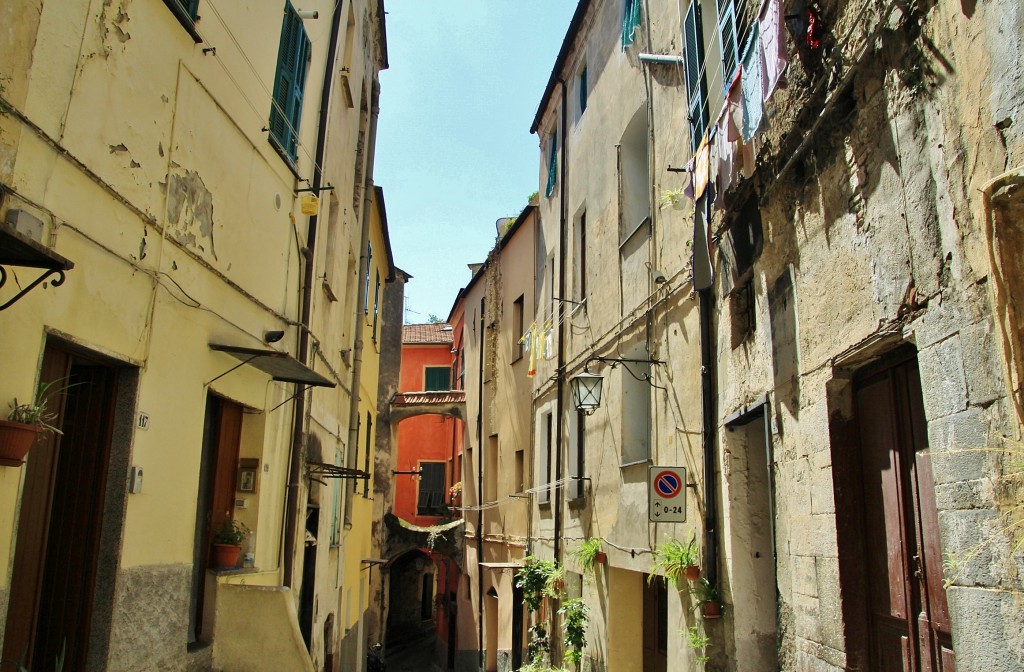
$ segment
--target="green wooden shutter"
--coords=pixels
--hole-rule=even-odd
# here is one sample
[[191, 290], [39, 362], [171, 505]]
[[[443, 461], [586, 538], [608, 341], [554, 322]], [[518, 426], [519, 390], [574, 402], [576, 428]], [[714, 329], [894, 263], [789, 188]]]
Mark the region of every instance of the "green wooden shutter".
[[705, 104], [707, 97], [707, 88], [705, 68], [705, 59], [701, 21], [701, 13], [699, 0], [692, 0], [684, 20], [684, 33], [686, 61], [685, 71], [687, 83], [688, 108], [691, 142], [691, 150], [695, 151], [701, 140], [707, 127], [709, 113]]
[[451, 371], [450, 367], [426, 367], [425, 372], [424, 391], [446, 391], [450, 389], [450, 383]]
[[552, 132], [549, 145], [550, 145], [548, 161], [548, 177], [545, 194], [548, 198], [553, 194], [557, 180], [557, 132]]
[[297, 132], [301, 116], [304, 87], [311, 51], [311, 44], [303, 26], [302, 20], [290, 2], [286, 2], [284, 12], [272, 106], [269, 123], [271, 136], [283, 152], [293, 161], [297, 158]]

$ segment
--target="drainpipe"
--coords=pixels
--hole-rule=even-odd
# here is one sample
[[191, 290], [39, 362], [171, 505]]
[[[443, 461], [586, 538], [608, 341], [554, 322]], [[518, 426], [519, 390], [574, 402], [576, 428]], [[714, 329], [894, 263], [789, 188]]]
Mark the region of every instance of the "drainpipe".
[[[714, 307], [713, 284], [699, 290], [699, 308], [701, 352], [702, 430], [703, 464], [705, 511], [705, 553], [704, 564], [709, 584], [717, 585], [718, 561], [717, 513], [717, 494], [715, 470], [715, 446], [716, 422], [714, 381], [716, 376], [716, 362], [714, 357], [712, 335], [712, 312]], [[704, 217], [697, 214], [697, 226], [706, 226], [708, 211], [707, 204], [701, 206], [699, 201], [697, 206], [705, 208]]]
[[483, 670], [485, 666], [484, 631], [484, 603], [482, 561], [483, 549], [482, 545], [483, 539], [482, 531], [483, 517], [482, 501], [483, 487], [483, 471], [482, 464], [483, 460], [482, 429], [483, 420], [482, 411], [484, 367], [484, 352], [486, 344], [485, 331], [484, 302], [481, 300], [481, 310], [479, 319], [478, 376], [476, 439], [477, 445], [476, 455], [477, 467], [477, 521], [475, 534], [477, 550], [478, 625], [478, 649], [479, 669]]
[[[306, 392], [296, 397], [293, 414], [293, 426], [290, 457], [285, 518], [283, 572], [283, 585], [289, 587], [293, 585], [293, 572], [299, 496], [302, 447], [304, 443], [304, 428], [306, 412]], [[313, 193], [319, 197], [322, 182], [322, 167], [325, 155], [327, 125], [333, 73], [340, 30], [341, 16], [341, 3], [337, 3], [332, 18], [330, 38], [321, 92], [320, 107], [312, 185]], [[307, 241], [303, 254], [305, 262], [301, 295], [301, 316], [297, 359], [304, 364], [308, 364], [309, 337], [316, 238], [318, 217], [314, 215], [308, 218]]]
[[[565, 274], [567, 237], [567, 186], [566, 182], [568, 149], [567, 114], [567, 84], [563, 78], [560, 82], [561, 90], [561, 123], [562, 153], [560, 171], [559, 255], [559, 297], [564, 299], [566, 290]], [[559, 374], [557, 378], [556, 416], [558, 420], [558, 429], [556, 433], [555, 460], [555, 483], [561, 483], [563, 473], [562, 454], [564, 422], [563, 418], [564, 408], [565, 346], [564, 325], [558, 327], [557, 370]], [[562, 549], [561, 539], [562, 533], [562, 503], [564, 488], [557, 488], [555, 495], [554, 528], [554, 559], [558, 567], [562, 565], [561, 559]], [[559, 318], [561, 315], [562, 305], [559, 301]], [[554, 615], [555, 625], [557, 627], [557, 615]]]
[[[365, 315], [363, 307], [367, 301], [368, 283], [363, 280], [367, 277], [369, 262], [367, 249], [370, 238], [370, 226], [374, 187], [372, 178], [375, 155], [374, 151], [379, 111], [379, 91], [375, 80], [371, 85], [371, 114], [366, 142], [367, 154], [364, 173], [363, 202], [361, 217], [360, 253], [359, 273], [357, 279], [357, 300], [355, 308], [353, 353], [349, 425], [349, 453], [355, 455], [358, 450], [360, 411], [359, 407], [360, 397], [359, 389], [362, 363], [362, 352], [364, 347]], [[354, 490], [346, 492], [346, 498], [344, 522], [346, 526], [351, 526], [351, 512]]]

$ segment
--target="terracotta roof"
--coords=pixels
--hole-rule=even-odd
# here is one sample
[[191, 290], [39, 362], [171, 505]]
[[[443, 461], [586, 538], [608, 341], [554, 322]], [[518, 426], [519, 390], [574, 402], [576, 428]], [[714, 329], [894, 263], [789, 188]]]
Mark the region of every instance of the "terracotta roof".
[[452, 327], [446, 323], [429, 323], [427, 324], [419, 324], [403, 325], [403, 329], [402, 340], [403, 344], [451, 344], [453, 341], [453, 334]]

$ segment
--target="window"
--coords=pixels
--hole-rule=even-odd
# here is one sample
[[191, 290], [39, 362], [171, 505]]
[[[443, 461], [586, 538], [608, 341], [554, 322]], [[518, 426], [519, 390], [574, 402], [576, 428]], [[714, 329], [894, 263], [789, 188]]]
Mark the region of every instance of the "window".
[[202, 38], [195, 29], [195, 22], [199, 19], [198, 10], [199, 0], [164, 0], [165, 4], [186, 30], [193, 38], [196, 43], [203, 42]]
[[371, 263], [373, 258], [372, 251], [372, 245], [368, 243], [366, 253], [367, 261], [364, 292], [364, 314], [369, 314], [369, 291], [370, 283]]
[[641, 0], [625, 0], [622, 30], [622, 49], [624, 50], [633, 43], [640, 26], [641, 10]]
[[585, 451], [586, 441], [585, 414], [579, 410], [572, 417], [572, 429], [570, 433], [568, 462], [570, 481], [567, 487], [570, 498], [577, 499], [584, 497], [585, 493], [585, 481], [581, 479], [585, 475]]
[[649, 136], [646, 106], [641, 106], [635, 113], [626, 128], [620, 141], [620, 167], [621, 195], [620, 244], [624, 243], [647, 221], [651, 214], [650, 199], [650, 172], [648, 148]]
[[586, 110], [587, 106], [588, 87], [587, 66], [585, 62], [579, 69], [576, 77], [577, 97], [577, 113], [576, 118], [578, 121]]
[[[332, 507], [333, 511], [331, 521], [331, 529], [330, 542], [332, 546], [336, 546], [340, 544], [340, 527], [341, 495], [343, 479], [333, 479]], [[335, 464], [339, 466], [343, 466], [341, 450], [335, 449]]]
[[520, 295], [513, 303], [513, 331], [512, 335], [513, 339], [512, 360], [514, 362], [523, 358], [524, 354], [524, 344], [522, 338], [525, 329], [524, 318], [524, 295]]
[[545, 191], [545, 196], [549, 197], [553, 194], [557, 181], [557, 132], [553, 131], [550, 136], [549, 142], [548, 159], [548, 174], [547, 183]]
[[420, 462], [419, 490], [417, 508], [418, 515], [442, 515], [446, 509], [444, 499], [446, 470], [444, 462]]
[[540, 461], [538, 470], [539, 482], [543, 488], [538, 495], [538, 504], [549, 504], [551, 500], [551, 488], [547, 487], [550, 483], [551, 479], [550, 471], [553, 446], [553, 417], [551, 412], [543, 413], [539, 426], [542, 433], [539, 443], [540, 447], [539, 453]]
[[758, 3], [751, 3], [746, 0], [717, 0], [718, 14], [718, 29], [723, 78], [723, 87], [728, 88], [739, 67], [738, 52], [746, 40], [753, 20], [752, 12]]
[[376, 343], [377, 337], [379, 310], [380, 288], [381, 288], [380, 275], [377, 270], [375, 279], [374, 302], [372, 333], [371, 339]]
[[700, 143], [708, 126], [709, 114], [707, 107], [707, 82], [705, 70], [705, 58], [700, 4], [699, 0], [691, 0], [684, 22], [685, 59], [686, 63], [685, 69], [687, 88], [691, 151], [695, 151]]
[[[365, 451], [364, 458], [364, 472], [370, 474], [371, 464], [372, 442], [373, 433], [372, 431], [373, 425], [372, 416], [369, 410], [366, 415]], [[364, 483], [363, 496], [368, 498], [370, 478], [365, 478]]]
[[517, 449], [515, 453], [514, 490], [517, 493], [523, 493], [525, 489], [525, 453], [523, 449]]
[[311, 53], [311, 45], [303, 25], [301, 18], [290, 2], [286, 0], [282, 28], [270, 121], [269, 125], [271, 141], [290, 162], [294, 163], [297, 157], [298, 140], [297, 135], [301, 114], [305, 80]]
[[576, 300], [583, 303], [587, 296], [587, 232], [586, 211], [582, 210], [577, 219], [575, 230], [575, 241], [574, 257]]
[[[626, 466], [646, 462], [650, 457], [651, 386], [649, 382], [651, 375], [651, 364], [644, 362], [629, 362], [622, 364], [620, 375], [622, 394], [622, 446], [621, 465]], [[647, 349], [641, 346], [632, 350], [627, 356], [628, 359], [646, 360], [648, 356]]]
[[450, 390], [450, 381], [451, 371], [450, 367], [435, 367], [429, 366], [425, 368], [424, 387], [424, 391], [445, 391]]

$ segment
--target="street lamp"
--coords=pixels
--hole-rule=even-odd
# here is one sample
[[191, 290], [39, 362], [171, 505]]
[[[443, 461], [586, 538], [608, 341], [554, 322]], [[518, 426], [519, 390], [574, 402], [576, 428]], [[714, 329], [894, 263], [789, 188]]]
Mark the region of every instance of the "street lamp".
[[[666, 363], [660, 360], [650, 359], [614, 358], [609, 357], [591, 356], [584, 364], [583, 371], [572, 378], [570, 384], [573, 404], [577, 410], [589, 416], [593, 414], [600, 405], [602, 397], [602, 390], [603, 376], [589, 372], [589, 365], [595, 361], [610, 364], [613, 369], [619, 364], [637, 364], [658, 365]], [[649, 373], [638, 375], [630, 371], [630, 375], [651, 385], [657, 387], [651, 380]]]
[[602, 396], [602, 388], [603, 376], [591, 373], [585, 369], [570, 380], [570, 384], [573, 403], [576, 409], [589, 416], [593, 414], [600, 405]]

